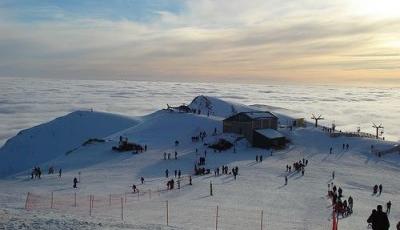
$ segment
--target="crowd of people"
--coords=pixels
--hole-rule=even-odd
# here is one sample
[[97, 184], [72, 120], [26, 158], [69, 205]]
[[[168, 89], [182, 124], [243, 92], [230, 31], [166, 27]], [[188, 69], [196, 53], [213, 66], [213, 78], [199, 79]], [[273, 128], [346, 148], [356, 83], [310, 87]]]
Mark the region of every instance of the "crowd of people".
[[335, 212], [343, 217], [347, 217], [353, 213], [353, 199], [350, 195], [347, 200], [345, 198], [344, 200], [343, 191], [341, 187], [337, 187], [332, 181], [328, 186], [328, 197], [330, 197], [332, 202], [332, 206]]
[[31, 179], [41, 179], [42, 172], [40, 167], [36, 167], [36, 166], [32, 169], [31, 174]]

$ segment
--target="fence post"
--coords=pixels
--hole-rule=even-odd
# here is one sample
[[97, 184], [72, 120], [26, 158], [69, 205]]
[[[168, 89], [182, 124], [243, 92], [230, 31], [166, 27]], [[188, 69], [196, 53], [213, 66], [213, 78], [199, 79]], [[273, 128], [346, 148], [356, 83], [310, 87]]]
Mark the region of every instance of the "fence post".
[[109, 194], [109, 206], [111, 206], [111, 194]]
[[215, 229], [217, 230], [218, 228], [218, 216], [219, 218], [218, 214], [219, 208], [217, 204], [216, 213], [216, 220], [215, 225], [216, 223], [215, 227], [217, 227]]
[[53, 192], [51, 192], [51, 210], [53, 207]]
[[261, 210], [261, 230], [263, 230], [263, 210]]
[[123, 199], [121, 196], [121, 220], [124, 220], [124, 215], [123, 211], [124, 205], [123, 207], [124, 201], [123, 203]]
[[74, 207], [77, 207], [76, 196], [76, 191], [74, 194]]
[[89, 213], [91, 217], [92, 211], [92, 207], [91, 203], [92, 195], [90, 195], [89, 198], [89, 204], [90, 208], [89, 206]]
[[25, 209], [27, 210], [28, 209], [28, 205], [30, 193], [29, 191], [27, 194], [25, 205]]
[[93, 210], [94, 208], [94, 195], [92, 195], [92, 197], [91, 204]]
[[166, 221], [168, 227], [169, 225], [169, 204], [167, 199], [166, 204]]
[[210, 180], [210, 196], [213, 196], [213, 190], [212, 183]]
[[127, 199], [127, 192], [125, 192], [124, 195], [124, 201], [126, 205]]
[[149, 200], [151, 200], [151, 189], [149, 189]]

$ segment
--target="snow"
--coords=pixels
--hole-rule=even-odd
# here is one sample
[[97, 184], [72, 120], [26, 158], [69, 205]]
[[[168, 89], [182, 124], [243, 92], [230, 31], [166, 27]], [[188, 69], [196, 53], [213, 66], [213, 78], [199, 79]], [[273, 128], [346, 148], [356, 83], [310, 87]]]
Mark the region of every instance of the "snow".
[[1, 161], [0, 164], [0, 176], [8, 175], [39, 165], [75, 149], [90, 138], [102, 138], [124, 128], [130, 127], [137, 124], [137, 120], [124, 116], [100, 112], [80, 111], [76, 111], [41, 125], [25, 130], [20, 131], [16, 136], [8, 140], [4, 146], [0, 150]]
[[270, 139], [272, 139], [284, 137], [284, 135], [278, 131], [273, 129], [258, 129], [255, 131], [266, 137]]
[[[78, 112], [40, 126], [40, 132], [35, 133], [35, 139], [43, 140], [35, 145], [35, 150], [47, 156], [41, 163], [17, 150], [19, 145], [29, 139], [28, 130], [10, 140], [0, 152], [6, 155], [19, 154], [17, 158], [10, 158], [7, 164], [1, 163], [1, 168], [17, 165], [21, 159], [26, 163], [26, 168], [20, 168], [21, 172], [0, 180], [0, 227], [27, 229], [31, 228], [86, 229], [215, 229], [216, 205], [219, 207], [219, 229], [260, 229], [260, 210], [264, 212], [264, 229], [331, 229], [331, 208], [327, 193], [327, 184], [332, 182], [343, 188], [345, 198], [351, 195], [354, 199], [354, 214], [339, 221], [339, 229], [365, 229], [367, 219], [372, 209], [391, 200], [393, 204], [389, 218], [393, 227], [400, 218], [399, 202], [400, 179], [398, 175], [400, 168], [400, 158], [397, 153], [387, 154], [380, 158], [371, 153], [370, 146], [374, 145], [376, 149], [391, 149], [395, 143], [378, 140], [352, 137], [331, 137], [320, 129], [312, 127], [279, 130], [291, 141], [287, 149], [272, 152], [250, 147], [244, 138], [236, 144], [236, 151], [214, 152], [201, 142], [192, 142], [191, 138], [203, 131], [207, 132], [206, 144], [230, 134], [221, 134], [223, 118], [231, 115], [232, 106], [238, 111], [248, 111], [255, 108], [223, 101], [217, 98], [202, 96], [189, 105], [202, 110], [201, 114], [179, 113], [160, 110], [146, 116], [130, 118], [109, 114], [85, 112]], [[207, 151], [206, 167], [212, 169], [226, 165], [230, 168], [239, 166], [239, 174], [236, 181], [232, 175], [219, 175], [193, 176], [193, 186], [188, 186], [184, 179], [182, 188], [163, 192], [150, 198], [146, 196], [137, 201], [129, 195], [126, 206], [124, 222], [119, 219], [119, 206], [102, 205], [99, 200], [94, 205], [93, 216], [89, 216], [88, 207], [76, 208], [43, 209], [28, 211], [23, 209], [27, 192], [46, 197], [44, 201], [48, 206], [50, 194], [54, 193], [56, 202], [72, 196], [76, 192], [84, 205], [90, 193], [100, 200], [107, 200], [108, 194], [123, 194], [131, 191], [130, 187], [134, 182], [141, 191], [164, 189], [167, 179], [164, 175], [165, 169], [169, 169], [171, 175], [175, 169], [180, 169], [184, 175], [192, 175], [194, 163]], [[117, 144], [120, 135], [126, 136], [131, 141], [149, 146], [147, 152], [137, 154], [112, 152], [111, 147]], [[30, 166], [37, 164], [46, 169], [50, 163], [64, 171], [62, 178], [45, 174], [41, 180], [29, 180]], [[287, 174], [285, 166], [303, 158], [310, 160], [303, 176], [297, 173]], [[104, 138], [106, 142], [80, 146], [85, 139], [93, 137]], [[371, 196], [373, 184], [383, 184], [383, 193], [379, 196]], [[165, 200], [170, 204], [170, 227], [165, 224]], [[163, 152], [172, 153], [178, 151], [178, 159], [163, 160]], [[77, 189], [72, 189], [72, 180], [80, 174], [81, 180]], [[50, 136], [51, 130], [61, 134], [63, 138], [55, 139]], [[73, 139], [60, 150], [56, 149], [66, 139]], [[263, 155], [263, 163], [255, 162], [255, 155]], [[213, 183], [213, 196], [209, 196], [209, 183]], [[281, 119], [291, 119], [286, 114], [276, 114]], [[68, 155], [63, 154], [72, 147], [78, 147]], [[349, 150], [341, 148], [344, 142], [349, 144]], [[141, 185], [138, 179], [145, 177], [145, 184]], [[89, 118], [90, 122], [78, 115], [82, 113]], [[284, 176], [289, 178], [288, 185], [284, 185]], [[333, 170], [336, 174], [335, 180], [330, 177]], [[333, 147], [333, 153], [329, 154], [329, 147]], [[175, 146], [174, 141], [179, 140], [179, 145]], [[216, 127], [218, 134], [212, 135]]]

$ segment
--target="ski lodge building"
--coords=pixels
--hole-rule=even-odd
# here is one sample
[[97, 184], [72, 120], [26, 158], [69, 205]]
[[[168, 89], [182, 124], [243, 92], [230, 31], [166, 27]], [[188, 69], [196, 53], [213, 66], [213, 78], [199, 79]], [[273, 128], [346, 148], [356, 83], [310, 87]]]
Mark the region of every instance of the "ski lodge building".
[[256, 111], [252, 112], [241, 112], [234, 115], [223, 120], [223, 133], [234, 133], [242, 135], [251, 143], [253, 147], [266, 148], [280, 148], [284, 146], [286, 142], [286, 137], [277, 131], [278, 125], [278, 118], [270, 112]]

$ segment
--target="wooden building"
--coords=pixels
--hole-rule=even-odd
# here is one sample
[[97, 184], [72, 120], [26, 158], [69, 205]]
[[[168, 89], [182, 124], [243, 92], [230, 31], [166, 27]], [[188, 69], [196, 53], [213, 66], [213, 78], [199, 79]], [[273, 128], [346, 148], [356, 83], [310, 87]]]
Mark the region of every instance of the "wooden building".
[[254, 130], [261, 129], [272, 129], [276, 130], [278, 126], [278, 118], [270, 112], [255, 111], [253, 112], [241, 112], [223, 120], [223, 133], [236, 133], [244, 136], [249, 142], [253, 144], [253, 140]]
[[253, 131], [253, 140], [252, 144], [254, 147], [265, 148], [274, 148], [278, 149], [284, 147], [286, 144], [286, 140], [285, 136], [276, 130], [274, 129], [258, 129]]

